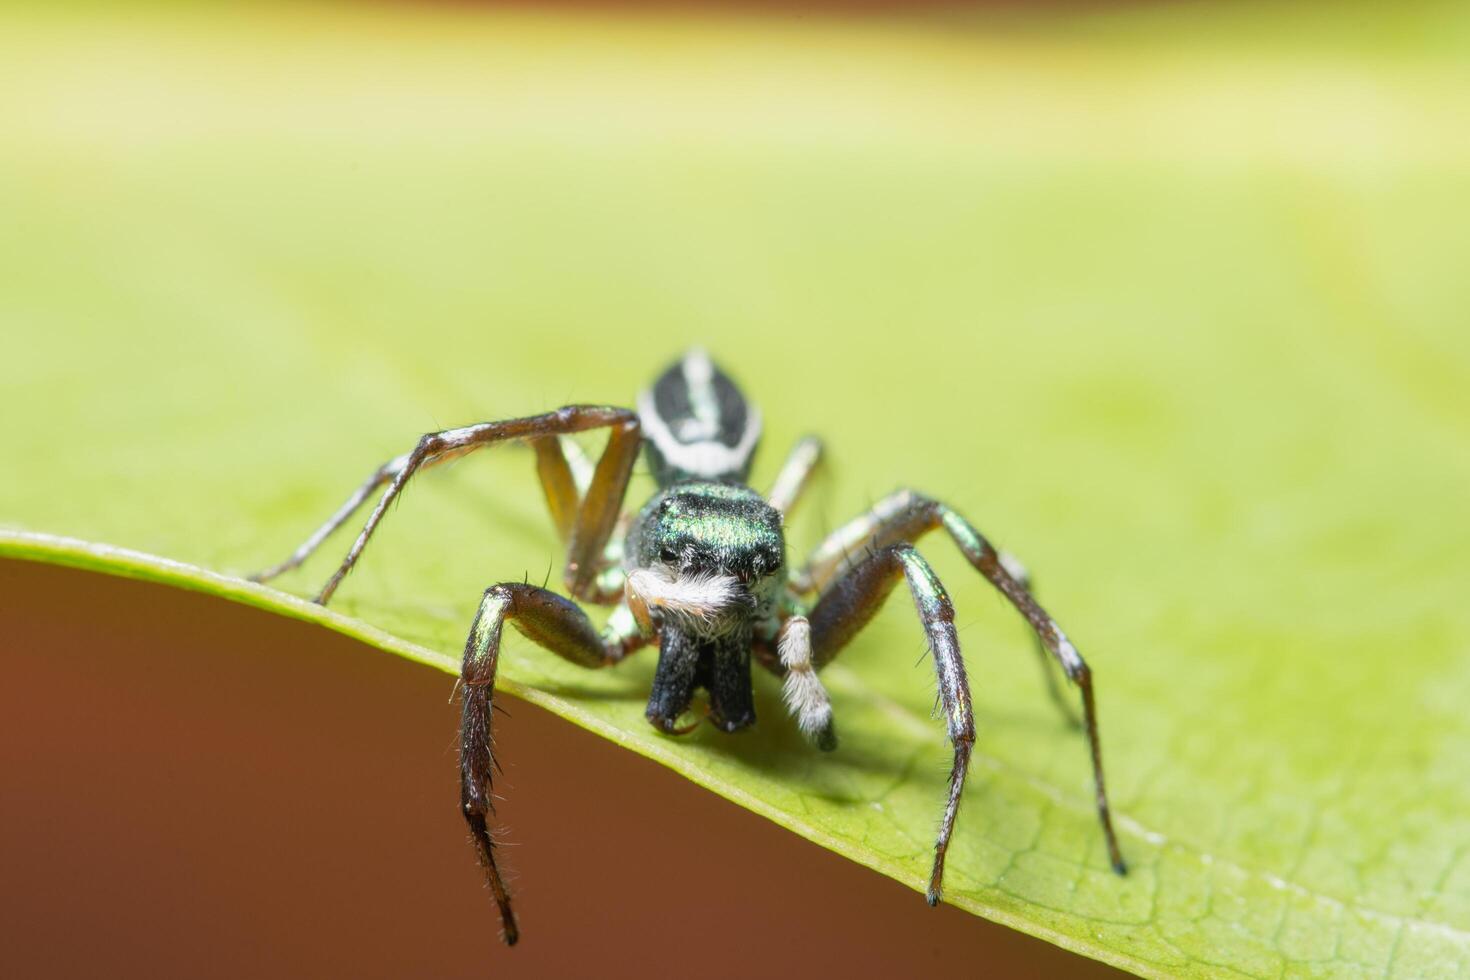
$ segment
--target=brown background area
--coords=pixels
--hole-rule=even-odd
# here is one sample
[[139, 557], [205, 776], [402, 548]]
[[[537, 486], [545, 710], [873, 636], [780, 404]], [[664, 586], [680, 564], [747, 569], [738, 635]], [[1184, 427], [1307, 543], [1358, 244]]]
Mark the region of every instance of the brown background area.
[[327, 631], [199, 594], [15, 560], [0, 563], [0, 974], [7, 976], [576, 976], [782, 976], [817, 970], [817, 975], [1106, 976], [1115, 971], [951, 908], [929, 909], [917, 892], [858, 867], [639, 758], [523, 702], [510, 701], [496, 733], [506, 764], [501, 812], [523, 930], [521, 946], [503, 948], [458, 815], [451, 678]]

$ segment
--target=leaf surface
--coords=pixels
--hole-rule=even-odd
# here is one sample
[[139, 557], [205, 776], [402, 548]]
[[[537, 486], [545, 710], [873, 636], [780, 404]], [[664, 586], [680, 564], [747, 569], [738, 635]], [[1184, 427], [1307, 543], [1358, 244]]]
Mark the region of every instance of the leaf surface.
[[[581, 401], [626, 403], [665, 361], [693, 342], [708, 346], [766, 412], [760, 486], [803, 431], [827, 437], [832, 473], [792, 521], [793, 554], [898, 484], [943, 497], [1031, 567], [1048, 604], [1096, 670], [1106, 760], [1130, 876], [1111, 875], [1091, 806], [1086, 748], [1047, 704], [1021, 623], [940, 538], [923, 542], [956, 601], [976, 699], [979, 742], [947, 876], [947, 901], [1091, 956], [1149, 975], [1455, 975], [1470, 969], [1470, 523], [1470, 330], [1466, 16], [1454, 6], [1236, 7], [1192, 16], [1170, 7], [1019, 18], [802, 19], [546, 16], [515, 12], [183, 7], [7, 14], [0, 91], [0, 330], [1, 553], [157, 579], [305, 618], [451, 672], [481, 590], [496, 580], [558, 578], [559, 559], [525, 450], [486, 452], [417, 481], [327, 612], [304, 602], [349, 544], [344, 534], [275, 591], [239, 579], [287, 554], [376, 464], [409, 448], [422, 431]], [[831, 757], [808, 750], [781, 708], [777, 683], [758, 678], [759, 726], [742, 736], [659, 737], [642, 718], [653, 657], [601, 674], [579, 671], [515, 638], [504, 656], [504, 686], [860, 863], [923, 889], [949, 758], [912, 609], [896, 601], [827, 674], [844, 743]]]

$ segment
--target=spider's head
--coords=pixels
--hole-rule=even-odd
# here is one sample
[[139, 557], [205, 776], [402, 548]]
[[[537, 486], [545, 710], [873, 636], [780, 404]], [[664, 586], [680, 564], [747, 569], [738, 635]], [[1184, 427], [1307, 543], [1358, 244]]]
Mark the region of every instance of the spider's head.
[[785, 577], [785, 547], [780, 513], [747, 486], [726, 483], [690, 482], [676, 484], [655, 496], [636, 519], [627, 540], [628, 590], [635, 606], [643, 605], [654, 619], [678, 618], [688, 630], [705, 635], [720, 635], [770, 613]]

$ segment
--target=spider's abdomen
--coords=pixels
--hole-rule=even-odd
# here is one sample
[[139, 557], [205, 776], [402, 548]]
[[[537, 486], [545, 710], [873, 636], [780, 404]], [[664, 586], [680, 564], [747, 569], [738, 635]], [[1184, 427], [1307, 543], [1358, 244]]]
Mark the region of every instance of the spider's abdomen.
[[753, 455], [761, 433], [761, 415], [756, 407], [748, 403], [728, 375], [717, 367], [703, 350], [695, 348], [669, 367], [638, 398], [638, 410], [645, 441], [645, 455], [660, 487], [688, 479], [744, 481], [748, 475]]

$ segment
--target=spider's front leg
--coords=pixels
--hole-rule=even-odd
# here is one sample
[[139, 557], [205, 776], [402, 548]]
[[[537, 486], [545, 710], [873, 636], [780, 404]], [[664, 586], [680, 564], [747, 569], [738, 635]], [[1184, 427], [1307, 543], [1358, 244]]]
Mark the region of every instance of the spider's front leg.
[[[615, 527], [641, 440], [638, 417], [630, 410], [607, 406], [573, 405], [536, 416], [474, 425], [424, 435], [412, 451], [381, 465], [355, 493], [285, 561], [252, 577], [256, 581], [265, 581], [300, 565], [331, 533], [343, 524], [380, 486], [388, 486], [341, 564], [314, 600], [324, 605], [358, 560], [372, 534], [409, 479], [422, 468], [443, 464], [484, 446], [515, 439], [528, 439], [537, 449], [538, 469], [553, 517], [567, 541], [566, 583], [573, 595], [599, 602], [613, 601], [617, 596], [599, 588], [596, 579], [602, 568], [603, 551]], [[582, 492], [565, 456], [556, 450], [558, 437], [599, 428], [611, 429], [608, 443]]]
[[486, 590], [466, 642], [462, 664], [461, 775], [461, 806], [476, 852], [502, 919], [505, 943], [514, 945], [519, 934], [509, 894], [497, 864], [488, 819], [493, 814], [492, 779], [495, 766], [492, 733], [492, 701], [503, 626], [507, 619], [531, 641], [581, 667], [599, 668], [615, 664], [647, 642], [626, 607], [620, 607], [600, 634], [583, 611], [574, 603], [546, 589], [520, 583], [503, 583]]
[[1019, 562], [994, 548], [964, 517], [945, 504], [909, 490], [901, 490], [879, 501], [869, 512], [834, 532], [820, 545], [807, 565], [793, 577], [793, 587], [799, 591], [820, 590], [837, 576], [858, 566], [867, 549], [881, 549], [899, 542], [911, 542], [931, 530], [942, 527], [972, 566], [1005, 596], [1033, 628], [1041, 652], [1055, 658], [1070, 681], [1081, 691], [1082, 725], [1088, 738], [1094, 774], [1096, 806], [1113, 869], [1121, 875], [1127, 871], [1113, 828], [1105, 784], [1091, 670], [1059, 626], [1036, 601], [1026, 586], [1025, 573]]
[[[943, 525], [971, 563], [1004, 592], [996, 577], [995, 565], [1030, 602], [1031, 581], [1029, 573], [1014, 556], [991, 549], [983, 537], [960, 516], [945, 505], [906, 488], [886, 496], [864, 514], [843, 525], [821, 542], [804, 567], [792, 575], [792, 587], [799, 595], [821, 590], [840, 572], [853, 566], [869, 549], [903, 541], [913, 542], [930, 531]], [[1032, 639], [1049, 697], [1072, 727], [1083, 727], [1056, 681], [1054, 664], [1043, 632], [1039, 627]]]
[[826, 590], [808, 616], [812, 662], [818, 668], [831, 661], [877, 613], [901, 576], [906, 578], [933, 657], [947, 732], [955, 752], [927, 895], [930, 905], [939, 902], [945, 860], [969, 765], [975, 735], [972, 702], [954, 623], [954, 609], [947, 594], [932, 568], [910, 544], [895, 544], [879, 549], [849, 569]]

